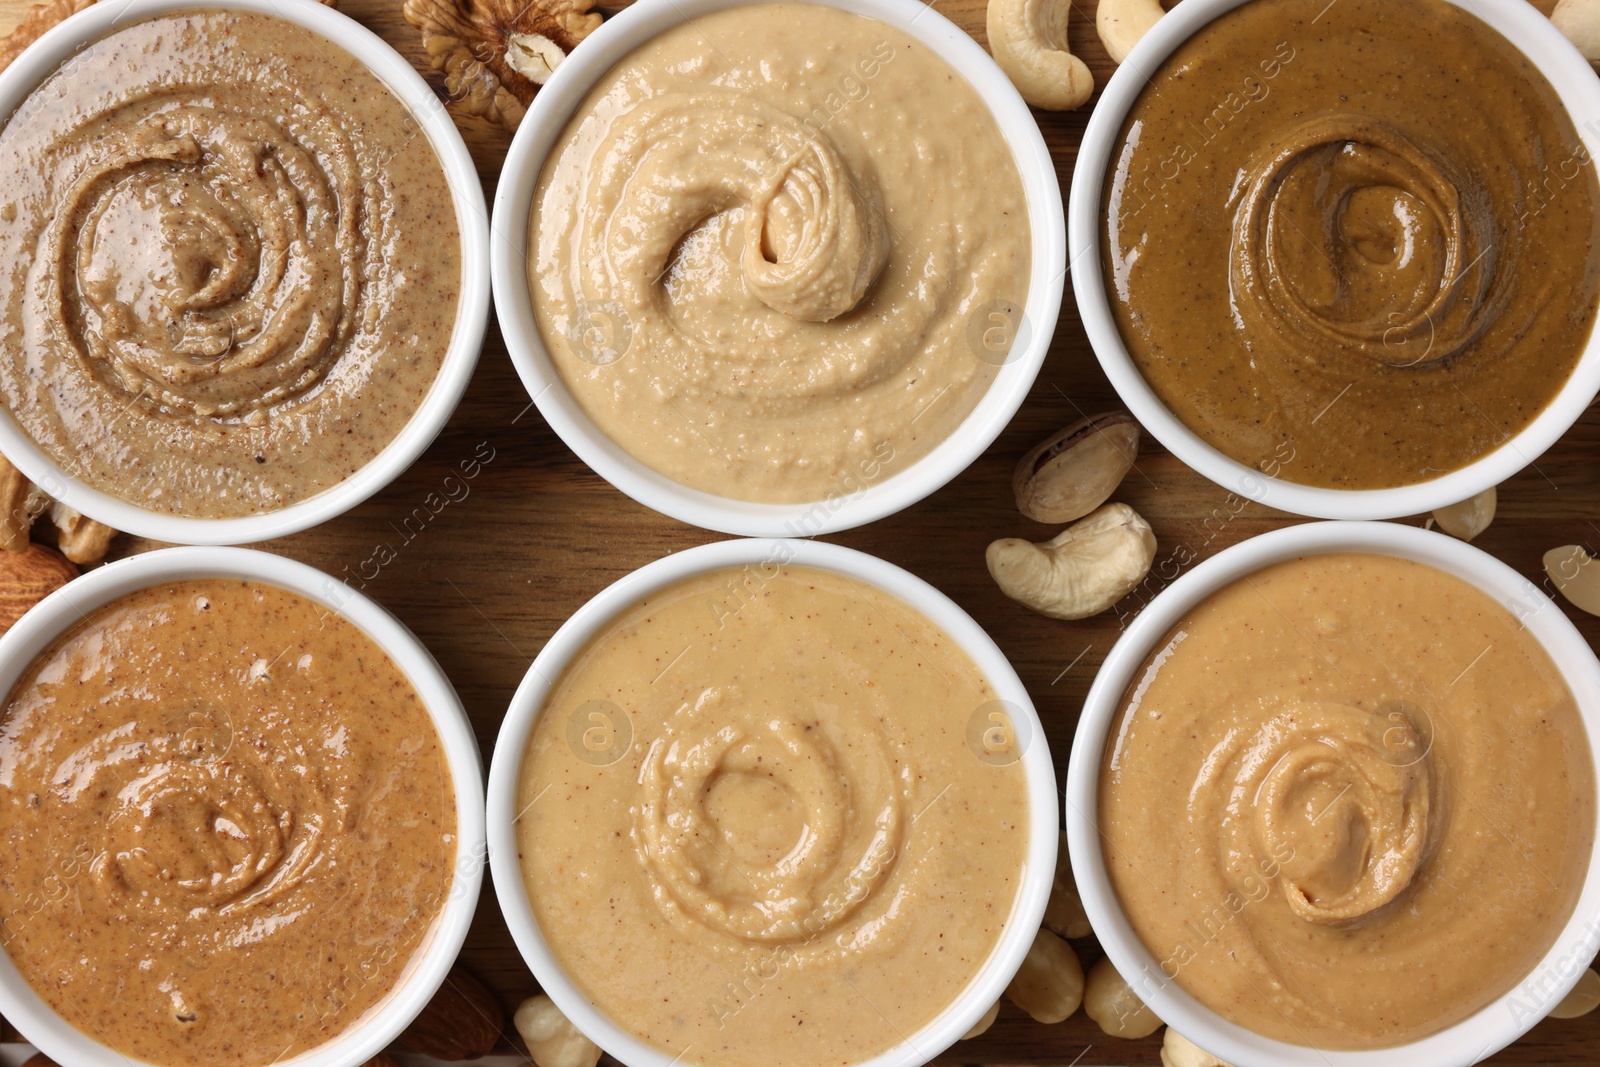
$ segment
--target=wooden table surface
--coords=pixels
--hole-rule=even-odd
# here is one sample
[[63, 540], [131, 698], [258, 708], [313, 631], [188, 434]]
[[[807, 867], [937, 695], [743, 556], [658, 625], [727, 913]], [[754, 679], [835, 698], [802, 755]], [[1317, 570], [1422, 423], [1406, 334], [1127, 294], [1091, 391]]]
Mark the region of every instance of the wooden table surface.
[[[651, 513], [613, 489], [573, 455], [531, 407], [492, 320], [482, 356], [465, 400], [435, 444], [409, 471], [365, 504], [317, 529], [259, 546], [353, 580], [405, 622], [431, 650], [452, 679], [474, 723], [487, 768], [504, 709], [536, 652], [570, 614], [609, 583], [669, 553], [723, 537]], [[983, 549], [996, 536], [1043, 538], [1055, 531], [1020, 517], [1011, 498], [1010, 471], [1020, 454], [1051, 432], [1086, 415], [1120, 406], [1091, 353], [1071, 293], [1069, 288], [1047, 361], [1029, 398], [1009, 428], [969, 470], [923, 503], [867, 527], [825, 539], [878, 555], [932, 582], [968, 611], [1008, 655], [1039, 708], [1061, 781], [1081, 702], [1120, 629], [1115, 613], [1078, 623], [1045, 620], [1002, 597], [985, 571]], [[1548, 548], [1573, 543], [1600, 551], [1600, 407], [1594, 407], [1553, 449], [1500, 489], [1499, 516], [1476, 543], [1542, 586], [1541, 556]], [[1150, 520], [1160, 543], [1157, 563], [1201, 559], [1253, 535], [1303, 520], [1233, 498], [1180, 463], [1147, 437], [1137, 467], [1116, 494]], [[1081, 1013], [1057, 1026], [1040, 1026], [1007, 1003], [988, 1035], [953, 1046], [940, 1062], [982, 1064], [1158, 1064], [1160, 1035], [1133, 1043], [1108, 1037]], [[488, 878], [462, 961], [496, 988], [510, 1009], [537, 987], [512, 944]], [[1522, 1041], [1486, 1062], [1498, 1064], [1593, 1064], [1600, 1061], [1600, 1011], [1580, 1020], [1543, 1022]], [[417, 32], [400, 17], [400, 0], [340, 0], [339, 8], [380, 34], [415, 63], [443, 97], [443, 81], [427, 64]], [[510, 135], [453, 107], [490, 196]], [[1065, 191], [1090, 106], [1074, 113], [1038, 113]], [[414, 517], [462, 459], [491, 452], [493, 457], [461, 498], [419, 525]], [[1102, 86], [1114, 68], [1094, 33], [1092, 0], [1074, 5], [1071, 40]], [[984, 0], [935, 0], [935, 8], [983, 42]], [[1592, 644], [1600, 643], [1600, 620], [1561, 604]], [[0, 34], [8, 30], [28, 7], [27, 0], [0, 0]], [[1076, 945], [1086, 964], [1101, 954], [1091, 939]], [[134, 552], [157, 546], [124, 538], [115, 551]]]

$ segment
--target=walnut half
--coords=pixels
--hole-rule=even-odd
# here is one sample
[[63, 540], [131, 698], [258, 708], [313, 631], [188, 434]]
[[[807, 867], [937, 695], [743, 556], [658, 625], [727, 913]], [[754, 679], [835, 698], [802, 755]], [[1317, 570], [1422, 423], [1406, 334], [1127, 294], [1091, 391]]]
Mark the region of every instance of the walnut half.
[[593, 0], [405, 0], [404, 17], [421, 31], [424, 47], [433, 65], [444, 73], [447, 91], [469, 111], [515, 130], [538, 89], [573, 48], [602, 23], [601, 15], [591, 11]]
[[37, 4], [29, 9], [13, 31], [0, 40], [0, 70], [4, 70], [30, 45], [46, 32], [70, 16], [90, 6], [95, 0], [49, 0], [49, 2]]

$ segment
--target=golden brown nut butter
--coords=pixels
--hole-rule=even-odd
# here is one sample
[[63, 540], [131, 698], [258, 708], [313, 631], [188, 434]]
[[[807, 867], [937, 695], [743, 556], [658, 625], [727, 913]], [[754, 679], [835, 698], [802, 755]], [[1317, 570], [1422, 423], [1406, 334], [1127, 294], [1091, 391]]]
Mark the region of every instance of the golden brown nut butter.
[[241, 10], [168, 14], [119, 29], [74, 55], [28, 97], [0, 130], [0, 399], [25, 432], [64, 469], [104, 492], [158, 512], [222, 518], [278, 509], [331, 487], [375, 457], [413, 416], [439, 371], [456, 319], [460, 270], [459, 232], [443, 167], [405, 106], [356, 58], [286, 19]]
[[1160, 67], [1127, 116], [1105, 190], [1104, 256], [1113, 312], [1132, 359], [1164, 404], [1196, 434], [1234, 459], [1302, 484], [1350, 489], [1393, 487], [1425, 481], [1479, 459], [1530, 424], [1566, 382], [1589, 339], [1600, 297], [1600, 190], [1588, 154], [1550, 84], [1510, 43], [1468, 11], [1439, 0], [1252, 0], [1201, 29]]
[[602, 630], [559, 679], [539, 717], [520, 773], [517, 834], [520, 862], [534, 915], [555, 957], [597, 1007], [639, 1038], [685, 1060], [715, 1067], [821, 1067], [862, 1062], [914, 1035], [956, 999], [991, 953], [1014, 907], [1028, 846], [1028, 804], [1016, 736], [988, 680], [959, 646], [929, 619], [886, 593], [849, 577], [771, 562], [696, 576], [633, 605]]
[[7, 698], [0, 726], [0, 938], [21, 975], [62, 1018], [127, 1057], [168, 1067], [255, 1067], [295, 1056], [340, 1034], [388, 994], [432, 929], [450, 888], [456, 854], [454, 789], [437, 734], [411, 683], [357, 627], [296, 594], [260, 584], [208, 579], [152, 587], [95, 610], [36, 660]]
[[1549, 655], [1509, 611], [1467, 582], [1421, 564], [1376, 555], [1336, 554], [1276, 564], [1227, 586], [1190, 611], [1161, 642], [1129, 687], [1104, 752], [1098, 802], [1108, 873], [1125, 915], [1162, 972], [1133, 976], [1133, 986], [1170, 980], [1227, 1019], [1274, 1039], [1328, 1049], [1389, 1047], [1422, 1038], [1471, 1015], [1527, 977], [1573, 913], [1594, 845], [1596, 790], [1590, 745], [1574, 699]]

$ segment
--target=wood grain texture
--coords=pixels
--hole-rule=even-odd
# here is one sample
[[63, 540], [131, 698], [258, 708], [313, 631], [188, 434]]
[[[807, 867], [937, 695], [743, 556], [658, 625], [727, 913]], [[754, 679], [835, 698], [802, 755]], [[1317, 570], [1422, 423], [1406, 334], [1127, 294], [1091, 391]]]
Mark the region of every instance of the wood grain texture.
[[[506, 705], [534, 655], [568, 615], [607, 584], [662, 555], [721, 538], [653, 514], [610, 487], [571, 453], [531, 408], [492, 322], [478, 371], [459, 410], [431, 449], [396, 482], [356, 510], [315, 530], [260, 546], [351, 579], [402, 619], [432, 650], [465, 701], [487, 762]], [[1040, 539], [1054, 531], [1021, 518], [1011, 501], [1010, 471], [1017, 458], [1042, 437], [1083, 415], [1120, 406], [1089, 349], [1071, 293], [1070, 287], [1044, 370], [1015, 421], [971, 468], [931, 498], [898, 515], [830, 539], [880, 556], [933, 582], [974, 616], [1008, 655], [1038, 705], [1061, 779], [1081, 701], [1120, 630], [1115, 615], [1070, 624], [1037, 617], [1002, 597], [986, 574], [982, 554], [989, 540], [1013, 534]], [[1499, 517], [1477, 544], [1542, 585], [1541, 554], [1552, 546], [1575, 543], [1600, 551], [1600, 409], [1593, 407], [1560, 443], [1500, 489]], [[1231, 498], [1147, 440], [1136, 469], [1116, 495], [1148, 517], [1162, 545], [1158, 559], [1209, 556], [1250, 536], [1302, 520]], [[1107, 1037], [1081, 1013], [1054, 1027], [1038, 1026], [1007, 1003], [990, 1033], [950, 1049], [941, 1062], [984, 1064], [1158, 1064], [1159, 1036], [1131, 1043]], [[512, 1007], [536, 988], [508, 936], [489, 885], [462, 957]], [[1600, 1056], [1600, 1012], [1576, 1021], [1546, 1021], [1490, 1064], [1593, 1064]], [[442, 96], [442, 81], [426, 64], [417, 34], [400, 16], [399, 0], [341, 0], [340, 8], [378, 33], [419, 66]], [[1065, 191], [1089, 109], [1040, 116]], [[456, 114], [490, 194], [510, 136], [489, 123]], [[484, 443], [494, 452], [464, 498], [431, 515], [423, 501]], [[1075, 3], [1070, 37], [1102, 86], [1113, 68], [1093, 32], [1093, 7]], [[983, 0], [935, 0], [934, 8], [983, 41]], [[0, 33], [20, 19], [26, 0], [0, 0]], [[1592, 643], [1600, 641], [1600, 621], [1562, 605]], [[1086, 964], [1101, 954], [1090, 940], [1078, 944]], [[155, 546], [134, 541], [118, 546], [125, 553]], [[392, 552], [394, 560], [379, 568], [373, 561]]]

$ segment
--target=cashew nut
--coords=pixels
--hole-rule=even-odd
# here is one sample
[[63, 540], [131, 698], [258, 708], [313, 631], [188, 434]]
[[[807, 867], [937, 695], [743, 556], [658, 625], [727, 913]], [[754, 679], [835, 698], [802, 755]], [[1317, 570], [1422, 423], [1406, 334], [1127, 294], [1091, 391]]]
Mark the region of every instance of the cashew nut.
[[1560, 1003], [1548, 1013], [1550, 1017], [1558, 1019], [1572, 1019], [1588, 1014], [1600, 1005], [1600, 975], [1593, 968], [1585, 970], [1574, 987]]
[[57, 548], [72, 562], [80, 564], [94, 563], [104, 558], [118, 532], [113, 528], [87, 517], [58, 501], [50, 501], [48, 506], [50, 518], [57, 531]]
[[1161, 1026], [1161, 1021], [1124, 980], [1108, 958], [1103, 958], [1092, 966], [1087, 976], [1083, 1001], [1084, 1011], [1110, 1036], [1130, 1039], [1145, 1038]]
[[1433, 517], [1439, 528], [1450, 535], [1469, 542], [1489, 526], [1495, 515], [1497, 504], [1497, 489], [1492, 487], [1468, 499], [1436, 510]]
[[987, 10], [987, 33], [993, 57], [1029, 105], [1048, 110], [1070, 110], [1082, 106], [1094, 92], [1094, 79], [1085, 62], [1070, 53], [1068, 38], [1069, 0], [989, 0]]
[[601, 1055], [600, 1048], [582, 1034], [559, 1010], [547, 995], [539, 994], [523, 1002], [514, 1013], [513, 1024], [526, 1044], [530, 1055], [536, 1067], [595, 1067]]
[[967, 1040], [977, 1037], [988, 1031], [996, 1020], [998, 1015], [1000, 1005], [997, 1000], [973, 1025], [959, 1040]]
[[1114, 62], [1121, 64], [1137, 43], [1166, 14], [1159, 0], [1099, 0], [1096, 16], [1098, 34], [1105, 48]]
[[1140, 426], [1126, 412], [1113, 412], [1082, 420], [1047, 439], [1022, 457], [1014, 472], [1013, 487], [1018, 509], [1027, 517], [1046, 523], [1065, 523], [1079, 519], [1104, 503], [1133, 466], [1139, 452]]
[[1233, 1067], [1230, 1064], [1201, 1049], [1169, 1026], [1165, 1031], [1161, 1053], [1161, 1062], [1164, 1067]]
[[1063, 831], [1060, 835], [1056, 864], [1051, 892], [1043, 917], [1043, 926], [1059, 936], [1067, 939], [1087, 937], [1092, 931], [1071, 871], [1066, 835]]
[[1016, 538], [999, 539], [988, 546], [985, 559], [992, 577], [1005, 595], [1047, 617], [1069, 620], [1086, 618], [1101, 613], [1137, 586], [1148, 572], [1154, 560], [1157, 544], [1150, 526], [1126, 504], [1106, 504], [1043, 545]]
[[1579, 50], [1590, 61], [1600, 61], [1600, 0], [1559, 0], [1550, 16], [1552, 22]]
[[1049, 1024], [1059, 1023], [1072, 1015], [1082, 1002], [1084, 987], [1084, 974], [1075, 952], [1066, 942], [1047, 930], [1041, 929], [1037, 934], [1019, 970], [1005, 991], [1006, 997], [1038, 1022]]
[[1564, 598], [1580, 609], [1591, 614], [1600, 615], [1600, 567], [1582, 546], [1572, 545], [1552, 549], [1544, 554], [1543, 563], [1545, 571]]

